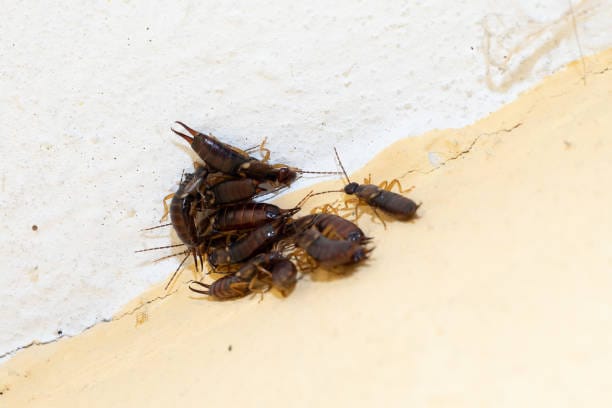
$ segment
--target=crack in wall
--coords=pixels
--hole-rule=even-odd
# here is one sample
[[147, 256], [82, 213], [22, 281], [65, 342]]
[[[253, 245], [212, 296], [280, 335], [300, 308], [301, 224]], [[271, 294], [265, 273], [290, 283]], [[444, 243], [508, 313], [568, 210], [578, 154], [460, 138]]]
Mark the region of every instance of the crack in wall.
[[78, 333], [73, 335], [63, 334], [50, 340], [42, 341], [34, 340], [27, 344], [22, 346], [19, 346], [0, 355], [0, 364], [4, 360], [12, 356], [19, 351], [36, 346], [42, 346], [54, 343], [64, 338], [71, 338], [82, 334], [100, 324], [111, 323], [132, 315], [139, 310], [148, 305], [162, 300], [176, 293], [179, 289], [173, 291], [161, 296], [158, 296], [143, 303], [137, 306], [131, 310], [110, 318], [104, 318], [86, 327]]
[[466, 148], [455, 155], [448, 158], [442, 162], [427, 171], [423, 171], [419, 169], [413, 169], [406, 172], [402, 174], [399, 178], [403, 178], [410, 174], [414, 173], [418, 173], [424, 175], [429, 174], [445, 166], [448, 162], [456, 160], [471, 152], [471, 151], [479, 140], [483, 137], [492, 136], [502, 133], [509, 133], [523, 125], [523, 122], [519, 122], [510, 128], [502, 129], [493, 132], [483, 133], [476, 136], [470, 143], [467, 148]]

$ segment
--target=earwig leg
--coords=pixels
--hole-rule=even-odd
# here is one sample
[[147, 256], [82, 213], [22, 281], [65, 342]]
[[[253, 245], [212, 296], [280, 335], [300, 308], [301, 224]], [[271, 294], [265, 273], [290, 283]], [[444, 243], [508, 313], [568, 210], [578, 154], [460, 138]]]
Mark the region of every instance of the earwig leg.
[[384, 190], [391, 191], [394, 186], [397, 185], [399, 192], [403, 194], [403, 193], [407, 193], [413, 190], [415, 186], [412, 186], [406, 189], [403, 189], [398, 179], [394, 179], [390, 182], [384, 181], [380, 183], [378, 187]]
[[264, 283], [260, 286], [256, 286], [261, 282], [254, 278], [249, 282], [248, 286], [248, 290], [254, 293], [256, 293], [260, 294], [260, 298], [259, 302], [261, 303], [262, 302], [264, 297], [264, 293], [268, 291], [270, 289], [270, 285]]
[[262, 156], [262, 160], [261, 160], [264, 164], [268, 162], [270, 158], [271, 152], [270, 150], [264, 147], [267, 141], [267, 137], [264, 137], [259, 147], [259, 151], [261, 156]]
[[256, 267], [258, 271], [262, 272], [262, 273], [268, 277], [272, 278], [272, 273], [266, 269], [259, 265], [256, 266]]
[[[323, 213], [327, 213], [331, 214], [338, 215], [338, 208], [335, 206], [331, 204], [327, 203], [325, 205], [313, 208], [310, 213], [312, 214]], [[336, 204], [337, 200], [333, 202]]]
[[162, 223], [166, 221], [169, 213], [169, 207], [167, 203], [167, 200], [172, 198], [174, 195], [174, 193], [171, 193], [163, 198], [164, 213], [160, 220], [160, 223]]
[[354, 198], [350, 199], [345, 199], [343, 208], [340, 208], [341, 211], [348, 211], [352, 209], [349, 207], [349, 203], [355, 203], [354, 212], [354, 222], [357, 222], [360, 216], [361, 216], [358, 211], [358, 207], [360, 206], [361, 202], [358, 198]]
[[386, 229], [386, 223], [382, 217], [379, 214], [375, 207], [371, 207], [375, 215], [380, 219], [383, 224], [385, 231]]
[[368, 176], [368, 178], [364, 178], [364, 184], [372, 184], [371, 181], [371, 173], [369, 173]]

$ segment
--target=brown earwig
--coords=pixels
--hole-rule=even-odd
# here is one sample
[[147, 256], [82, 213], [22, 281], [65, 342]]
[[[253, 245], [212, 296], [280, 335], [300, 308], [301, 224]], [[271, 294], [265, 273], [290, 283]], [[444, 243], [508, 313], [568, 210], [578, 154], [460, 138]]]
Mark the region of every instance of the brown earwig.
[[[232, 299], [245, 296], [257, 289], [256, 284], [263, 283], [267, 287], [266, 282], [257, 278], [262, 273], [269, 277], [272, 276], [272, 285], [274, 281], [274, 273], [268, 269], [271, 265], [273, 270], [276, 263], [285, 259], [281, 252], [273, 251], [272, 252], [260, 254], [255, 256], [241, 267], [238, 271], [230, 275], [219, 278], [210, 285], [200, 282], [195, 281], [190, 284], [189, 288], [194, 292], [211, 296], [220, 300]], [[192, 284], [205, 288], [205, 290], [193, 288]], [[288, 273], [284, 270], [281, 272], [277, 272], [277, 275], [283, 274], [283, 276]]]
[[286, 218], [298, 212], [301, 207], [297, 207], [290, 209], [282, 209], [277, 206], [272, 204], [249, 202], [250, 203], [226, 206], [219, 209], [213, 217], [211, 225], [214, 231], [229, 231], [249, 229], [255, 228], [263, 224]]
[[[343, 166], [335, 147], [334, 149], [336, 156], [348, 183], [344, 188], [344, 192], [349, 195], [355, 195], [359, 200], [364, 202], [374, 209], [374, 212], [377, 208], [400, 220], [408, 220], [414, 217], [419, 206], [412, 200], [399, 194], [386, 190], [378, 186], [371, 184], [359, 184], [355, 182], [351, 182]], [[386, 182], [383, 184], [389, 188], [394, 184], [399, 184], [399, 180], [393, 180], [388, 186]]]
[[198, 258], [203, 265], [202, 253], [199, 249], [202, 239], [199, 234], [196, 222], [196, 209], [198, 196], [193, 194], [187, 195], [183, 194], [185, 188], [192, 182], [195, 175], [194, 173], [186, 173], [182, 179], [178, 189], [173, 196], [168, 210], [171, 220], [171, 224], [174, 228], [178, 238], [181, 240], [182, 244], [176, 245], [172, 245], [136, 251], [140, 252], [159, 249], [169, 248], [183, 245], [188, 247], [186, 251], [158, 259], [159, 260], [182, 254], [186, 254], [176, 270], [172, 275], [164, 289], [167, 289], [174, 279], [182, 266], [189, 256], [193, 256], [196, 268], [198, 268]]
[[266, 190], [260, 187], [260, 182], [256, 180], [245, 178], [241, 179], [225, 181], [208, 188], [204, 193], [204, 201], [207, 206], [219, 205], [223, 205], [252, 199]]
[[[222, 142], [212, 136], [203, 134], [190, 128], [181, 122], [176, 121], [192, 135], [191, 137], [175, 130], [170, 129], [189, 143], [194, 151], [200, 156], [209, 167], [230, 175], [234, 175], [249, 178], [268, 183], [273, 187], [282, 186], [288, 186], [297, 178], [298, 174], [308, 173], [313, 174], [339, 174], [335, 172], [306, 171], [281, 164], [268, 164], [269, 153], [265, 156], [264, 160], [259, 160], [251, 156], [245, 151]], [[259, 150], [269, 151], [263, 148], [263, 143]]]
[[307, 225], [315, 226], [325, 237], [338, 240], [345, 240], [362, 244], [364, 244], [371, 240], [371, 238], [366, 236], [364, 232], [354, 223], [346, 219], [334, 214], [320, 213], [312, 214], [301, 217], [295, 221], [297, 229], [302, 229]]
[[214, 267], [242, 262], [260, 250], [271, 245], [281, 239], [284, 235], [284, 231], [285, 219], [265, 224], [252, 231], [245, 237], [224, 247], [210, 248], [208, 251], [208, 262]]
[[372, 251], [359, 243], [345, 240], [340, 240], [330, 239], [322, 235], [316, 227], [310, 227], [296, 236], [295, 241], [296, 245], [303, 249], [313, 258], [325, 266], [330, 266], [346, 265], [358, 263], [368, 258], [368, 254]]

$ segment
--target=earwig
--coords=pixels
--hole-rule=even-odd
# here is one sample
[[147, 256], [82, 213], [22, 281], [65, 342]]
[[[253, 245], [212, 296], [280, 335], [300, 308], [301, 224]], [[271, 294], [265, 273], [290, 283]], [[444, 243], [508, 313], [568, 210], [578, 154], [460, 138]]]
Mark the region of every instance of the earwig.
[[318, 213], [304, 216], [295, 221], [297, 228], [302, 228], [307, 225], [311, 225], [316, 227], [322, 235], [330, 239], [343, 240], [364, 244], [371, 240], [371, 238], [366, 236], [364, 232], [354, 223], [335, 214]]
[[[178, 120], [177, 123], [187, 130], [193, 137], [184, 134], [173, 129], [170, 129], [189, 143], [192, 148], [209, 167], [230, 175], [234, 175], [270, 183], [273, 187], [282, 186], [288, 186], [296, 179], [298, 174], [308, 173], [313, 174], [338, 174], [338, 172], [307, 171], [295, 168], [282, 164], [268, 164], [269, 153], [265, 156], [264, 160], [259, 160], [251, 156], [245, 151], [222, 142], [210, 135], [206, 135], [192, 129]], [[260, 150], [268, 151], [261, 146]]]
[[255, 159], [240, 165], [237, 171], [240, 176], [246, 177], [270, 183], [273, 186], [280, 186], [287, 187], [296, 180], [299, 174], [319, 174], [334, 175], [339, 174], [338, 172], [326, 171], [309, 171], [291, 167], [283, 164], [270, 164]]
[[[250, 260], [237, 271], [232, 274], [218, 279], [209, 285], [204, 283], [195, 281], [190, 284], [189, 288], [194, 292], [211, 296], [220, 300], [232, 299], [245, 296], [255, 290], [255, 285], [263, 281], [257, 278], [260, 273], [273, 277], [274, 273], [265, 268], [279, 261], [285, 260], [284, 256], [279, 252], [273, 251], [257, 255]], [[206, 289], [204, 290], [194, 288], [191, 284], [195, 284]]]
[[181, 122], [177, 121], [177, 123], [190, 133], [193, 137], [184, 134], [173, 129], [171, 129], [174, 133], [181, 137], [189, 143], [192, 148], [209, 167], [227, 174], [234, 174], [240, 165], [253, 159], [244, 151], [222, 142], [210, 135], [206, 135], [190, 128]]
[[285, 210], [271, 204], [250, 202], [244, 204], [232, 205], [220, 208], [213, 217], [212, 226], [213, 230], [218, 231], [228, 231], [250, 229], [255, 228], [265, 223], [275, 221], [286, 218], [298, 212], [300, 207]]
[[252, 231], [245, 237], [224, 247], [218, 248], [210, 248], [208, 251], [208, 262], [214, 267], [233, 264], [244, 261], [261, 249], [266, 247], [274, 243], [283, 237], [284, 231], [285, 220], [281, 219], [272, 223], [265, 224]]
[[245, 178], [243, 179], [231, 180], [219, 183], [207, 189], [204, 194], [204, 201], [207, 206], [219, 205], [223, 205], [252, 199], [253, 198], [265, 190], [259, 186], [261, 182], [251, 179]]
[[[211, 284], [208, 284], [196, 281], [190, 283], [189, 289], [194, 292], [211, 296], [220, 300], [232, 299], [247, 296], [251, 291], [250, 284], [251, 286], [250, 280], [243, 280], [240, 276], [233, 274], [218, 279]], [[206, 289], [205, 290], [197, 289], [191, 286], [195, 284]]]
[[389, 191], [383, 189], [378, 186], [371, 184], [359, 184], [355, 182], [351, 182], [341, 162], [336, 148], [334, 148], [336, 156], [348, 183], [344, 188], [344, 192], [349, 195], [355, 195], [361, 201], [365, 202], [374, 209], [378, 208], [399, 220], [407, 220], [415, 216], [417, 209], [421, 206], [410, 199], [399, 194]]
[[325, 266], [333, 266], [353, 264], [360, 262], [368, 258], [368, 255], [371, 250], [358, 243], [345, 240], [338, 240], [330, 239], [322, 235], [316, 227], [310, 227], [296, 236], [295, 241], [296, 245], [303, 249], [313, 258]]
[[188, 247], [186, 256], [172, 275], [165, 287], [166, 290], [175, 278], [190, 253], [193, 257], [196, 270], [198, 269], [198, 257], [200, 262], [203, 266], [202, 254], [198, 249], [201, 239], [198, 234], [194, 215], [196, 200], [197, 196], [189, 195], [183, 198], [179, 198], [185, 185], [187, 185], [192, 179], [191, 174], [187, 174], [171, 201], [169, 212], [172, 224], [179, 239]]

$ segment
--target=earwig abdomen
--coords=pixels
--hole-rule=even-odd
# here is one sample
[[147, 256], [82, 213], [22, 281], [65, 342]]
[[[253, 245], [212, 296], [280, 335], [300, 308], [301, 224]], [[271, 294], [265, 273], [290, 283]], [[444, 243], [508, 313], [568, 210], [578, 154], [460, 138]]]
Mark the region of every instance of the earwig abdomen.
[[415, 202], [408, 198], [396, 193], [382, 189], [377, 186], [369, 184], [364, 185], [359, 185], [355, 191], [354, 194], [371, 206], [382, 210], [395, 218], [402, 220], [407, 220], [411, 218], [415, 215], [418, 206]]
[[250, 156], [240, 154], [235, 150], [211, 136], [200, 134], [195, 137], [191, 147], [207, 165], [217, 170], [227, 174], [233, 174], [241, 164], [250, 159]]
[[275, 222], [263, 225], [251, 232], [244, 238], [224, 247], [211, 249], [208, 254], [208, 262], [215, 267], [221, 265], [228, 265], [244, 261], [261, 249], [266, 247], [277, 241], [281, 236], [282, 223]]
[[322, 235], [314, 226], [299, 234], [296, 238], [296, 244], [307, 252], [312, 258], [326, 266], [332, 266], [352, 264], [357, 263], [363, 260], [367, 259], [369, 250], [357, 243], [344, 240], [338, 240], [330, 239]]
[[297, 267], [290, 261], [286, 259], [281, 259], [273, 263], [271, 270], [272, 278], [272, 285], [285, 297], [289, 295], [296, 285], [297, 281]]
[[192, 180], [192, 174], [188, 174], [176, 193], [172, 198], [169, 211], [172, 224], [179, 239], [185, 244], [190, 247], [193, 247], [197, 245], [199, 241], [197, 230], [194, 218], [194, 206], [196, 203], [196, 196], [192, 195], [188, 195], [183, 198], [179, 198], [182, 194], [184, 186]]
[[354, 223], [335, 214], [320, 213], [318, 214], [311, 214], [300, 218], [298, 221], [301, 225], [305, 225], [310, 222], [326, 237], [332, 239], [338, 239], [361, 243], [367, 242], [370, 238], [366, 237], [365, 233]]
[[255, 228], [265, 223], [282, 218], [286, 212], [278, 207], [271, 204], [250, 202], [249, 203], [233, 205], [221, 208], [216, 214], [214, 219], [213, 228], [217, 231], [226, 231], [241, 230]]
[[211, 296], [221, 300], [232, 299], [246, 296], [250, 293], [249, 282], [248, 280], [244, 280], [234, 274], [217, 279], [210, 285], [199, 282], [192, 282], [207, 289], [206, 290], [194, 289], [190, 284], [189, 288], [194, 292]]
[[258, 188], [259, 183], [257, 180], [247, 179], [241, 179], [237, 180], [231, 180], [220, 183], [208, 189], [206, 193], [209, 198], [208, 203], [210, 205], [220, 205], [232, 203], [250, 199], [263, 190]]

